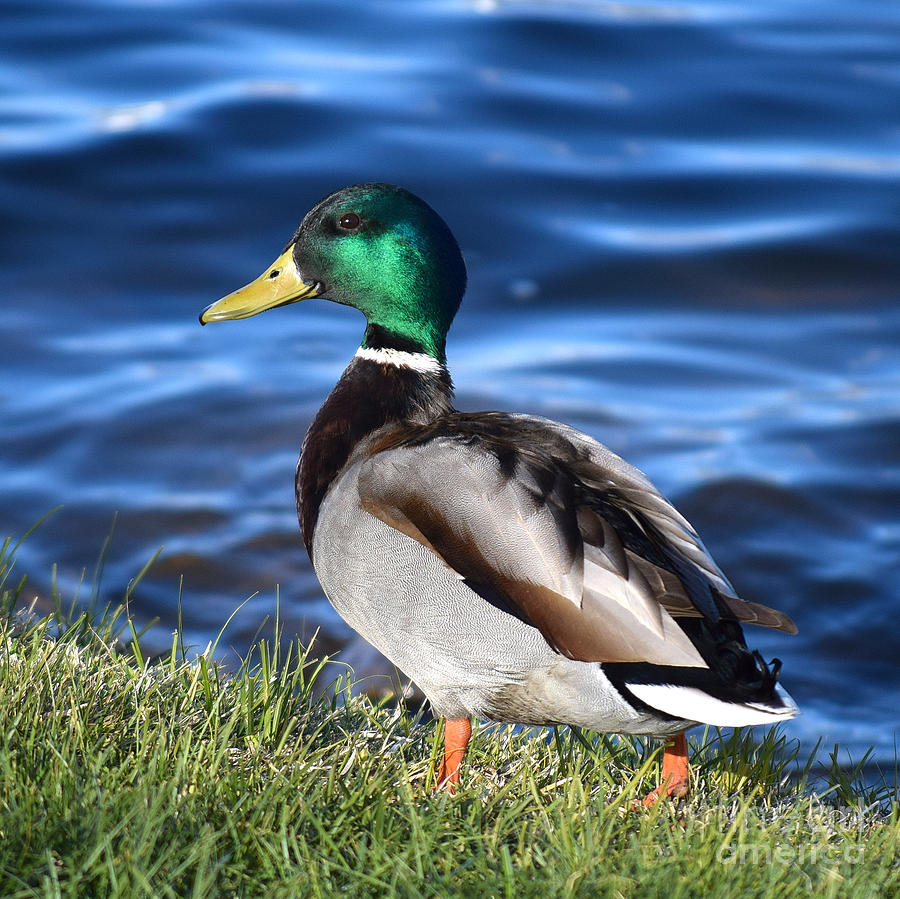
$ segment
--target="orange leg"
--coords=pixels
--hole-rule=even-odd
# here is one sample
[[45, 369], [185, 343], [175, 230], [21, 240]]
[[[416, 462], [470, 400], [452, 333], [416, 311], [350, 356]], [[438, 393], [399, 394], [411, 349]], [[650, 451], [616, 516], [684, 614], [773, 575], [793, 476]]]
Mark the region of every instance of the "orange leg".
[[444, 753], [443, 760], [438, 777], [437, 788], [445, 788], [449, 793], [454, 794], [460, 781], [460, 770], [471, 735], [471, 721], [467, 718], [460, 719], [445, 719], [444, 726]]
[[644, 807], [652, 807], [661, 799], [667, 797], [681, 797], [686, 796], [689, 790], [689, 768], [686, 737], [683, 732], [665, 744], [660, 785], [644, 798], [643, 803]]

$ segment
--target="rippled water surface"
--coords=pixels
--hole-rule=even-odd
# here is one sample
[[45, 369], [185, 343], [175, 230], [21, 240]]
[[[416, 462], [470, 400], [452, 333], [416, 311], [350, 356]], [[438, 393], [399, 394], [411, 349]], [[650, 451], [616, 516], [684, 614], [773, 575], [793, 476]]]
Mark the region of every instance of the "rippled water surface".
[[25, 542], [18, 560], [34, 592], [47, 599], [54, 562], [67, 598], [86, 567], [86, 600], [102, 544], [118, 514], [98, 593], [112, 601], [160, 545], [165, 549], [131, 602], [138, 621], [158, 620], [147, 641], [162, 649], [176, 624], [180, 577], [185, 638], [201, 648], [249, 594], [223, 639], [240, 651], [274, 610], [276, 584], [287, 629], [308, 634], [320, 626], [330, 646], [349, 637], [322, 596], [297, 535], [292, 488], [295, 457], [309, 421], [359, 342], [363, 322], [356, 311], [315, 302], [201, 330], [196, 316], [205, 305], [254, 276], [277, 255], [309, 205], [338, 186], [364, 180], [394, 180], [426, 198], [451, 224], [467, 257], [471, 286], [448, 345], [460, 407], [532, 411], [580, 426], [644, 469], [692, 520], [743, 596], [785, 608], [801, 626], [795, 639], [752, 628], [748, 636], [767, 655], [784, 659], [784, 681], [805, 711], [789, 732], [893, 759], [900, 697], [897, 609], [900, 574], [900, 238], [900, 6], [876, 0], [805, 2], [354, 2], [58, 2], [5, 3], [0, 40], [0, 258], [4, 322], [0, 360], [2, 533], [22, 533], [51, 507], [65, 506]]

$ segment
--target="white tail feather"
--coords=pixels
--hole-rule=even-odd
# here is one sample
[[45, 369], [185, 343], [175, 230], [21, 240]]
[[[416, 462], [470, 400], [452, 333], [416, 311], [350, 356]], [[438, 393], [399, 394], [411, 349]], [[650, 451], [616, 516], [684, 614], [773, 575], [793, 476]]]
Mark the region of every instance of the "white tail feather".
[[793, 700], [781, 686], [776, 684], [776, 692], [784, 705], [769, 705], [757, 702], [747, 703], [729, 702], [715, 698], [699, 688], [669, 684], [639, 684], [625, 683], [629, 690], [645, 703], [668, 714], [690, 721], [724, 727], [737, 727], [772, 723], [793, 718], [799, 711]]

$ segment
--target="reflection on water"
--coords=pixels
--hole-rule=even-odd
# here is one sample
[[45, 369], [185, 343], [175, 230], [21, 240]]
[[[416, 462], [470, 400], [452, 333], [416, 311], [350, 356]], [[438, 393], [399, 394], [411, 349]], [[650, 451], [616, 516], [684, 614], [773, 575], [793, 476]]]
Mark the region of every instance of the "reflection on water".
[[796, 639], [754, 631], [753, 643], [785, 660], [785, 681], [805, 710], [791, 732], [893, 755], [900, 668], [889, 634], [900, 556], [900, 468], [897, 178], [900, 170], [898, 7], [881, 3], [686, 3], [528, 2], [307, 4], [295, 23], [273, 2], [122, 4], [85, 0], [44, 8], [12, 6], [0, 37], [0, 210], [4, 321], [0, 400], [5, 428], [0, 461], [4, 531], [21, 533], [52, 506], [65, 506], [25, 544], [19, 562], [44, 596], [55, 561], [67, 596], [93, 564], [116, 511], [118, 518], [100, 593], [112, 600], [161, 544], [165, 550], [133, 600], [138, 620], [160, 619], [148, 640], [168, 647], [182, 575], [185, 639], [202, 648], [247, 595], [260, 591], [236, 616], [224, 640], [240, 651], [274, 610], [276, 583], [287, 628], [308, 634], [321, 626], [330, 646], [348, 637], [320, 592], [298, 540], [292, 494], [293, 470], [304, 429], [360, 340], [359, 314], [320, 302], [201, 332], [195, 316], [207, 303], [245, 282], [275, 256], [312, 202], [344, 183], [375, 179], [404, 183], [442, 211], [461, 241], [470, 269], [470, 291], [450, 338], [449, 352], [461, 408], [506, 408], [557, 417], [591, 433], [646, 470], [689, 516], [744, 596], [787, 609], [802, 627]]

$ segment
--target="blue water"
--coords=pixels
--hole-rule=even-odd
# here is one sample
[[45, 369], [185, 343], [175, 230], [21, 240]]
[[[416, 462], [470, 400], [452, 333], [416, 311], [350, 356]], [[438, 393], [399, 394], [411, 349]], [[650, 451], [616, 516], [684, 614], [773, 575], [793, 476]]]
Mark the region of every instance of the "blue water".
[[113, 602], [159, 545], [165, 549], [130, 603], [151, 647], [165, 648], [176, 623], [180, 577], [185, 640], [202, 649], [246, 597], [222, 642], [241, 652], [274, 609], [277, 584], [286, 629], [308, 635], [320, 627], [328, 649], [350, 637], [322, 597], [297, 535], [292, 485], [297, 452], [308, 422], [359, 342], [362, 324], [356, 311], [313, 302], [238, 323], [200, 329], [196, 315], [208, 303], [253, 277], [276, 256], [309, 205], [338, 186], [363, 180], [394, 180], [426, 198], [451, 223], [468, 261], [471, 286], [448, 345], [461, 408], [505, 408], [553, 416], [585, 429], [644, 469], [692, 520], [743, 596], [786, 609], [801, 626], [796, 638], [751, 628], [752, 643], [784, 660], [784, 681], [804, 709], [789, 733], [893, 760], [900, 704], [897, 599], [900, 570], [900, 6], [880, 0], [650, 2], [473, 0], [332, 3], [31, 1], [4, 4], [0, 32], [0, 342], [0, 521], [3, 533], [21, 533], [50, 508], [65, 505], [27, 541], [18, 558], [32, 594], [46, 602], [54, 562], [63, 596], [88, 595], [100, 546], [119, 514], [98, 593]]

